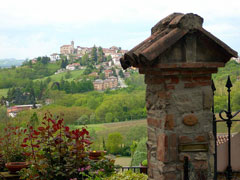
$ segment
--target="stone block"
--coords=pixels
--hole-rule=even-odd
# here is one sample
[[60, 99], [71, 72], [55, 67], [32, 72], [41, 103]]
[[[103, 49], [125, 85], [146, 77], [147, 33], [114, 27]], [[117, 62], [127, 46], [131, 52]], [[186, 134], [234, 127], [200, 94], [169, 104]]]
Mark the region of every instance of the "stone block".
[[198, 123], [198, 119], [194, 114], [190, 114], [185, 116], [184, 115], [183, 122], [186, 126], [193, 126], [197, 124]]
[[175, 125], [174, 121], [174, 117], [173, 114], [167, 114], [165, 118], [165, 129], [169, 130], [173, 130]]
[[157, 158], [158, 160], [163, 162], [167, 162], [167, 156], [166, 156], [168, 145], [168, 140], [167, 136], [163, 133], [162, 133], [158, 135], [157, 146]]
[[192, 163], [195, 169], [199, 169], [204, 170], [208, 169], [208, 162], [206, 161], [196, 161], [192, 162]]
[[213, 96], [212, 91], [210, 88], [211, 87], [206, 87], [208, 88], [204, 88], [203, 91], [203, 109], [211, 109], [213, 100]]
[[192, 143], [193, 142], [192, 138], [191, 138], [187, 136], [179, 136], [179, 143], [182, 144]]
[[175, 171], [175, 173], [173, 172], [169, 173], [164, 173], [164, 178], [165, 176], [164, 180], [176, 180], [177, 179], [177, 175]]
[[206, 142], [206, 137], [204, 135], [200, 135], [195, 137], [195, 141], [200, 142]]
[[197, 153], [196, 152], [194, 159], [195, 160], [202, 161], [202, 160], [206, 161], [208, 158], [207, 157], [207, 153], [201, 152]]
[[147, 118], [147, 120], [148, 126], [152, 126], [158, 128], [162, 128], [161, 123], [162, 125], [162, 120], [161, 119]]

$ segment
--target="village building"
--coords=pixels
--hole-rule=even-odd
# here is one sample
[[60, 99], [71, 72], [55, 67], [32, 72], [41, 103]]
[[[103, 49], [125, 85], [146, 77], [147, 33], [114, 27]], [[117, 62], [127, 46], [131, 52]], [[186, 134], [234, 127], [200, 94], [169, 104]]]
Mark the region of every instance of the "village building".
[[71, 45], [64, 45], [60, 47], [60, 53], [64, 55], [67, 55], [75, 53], [74, 52], [74, 41], [71, 41]]
[[98, 79], [93, 82], [94, 88], [94, 90], [100, 91], [104, 90], [103, 85], [103, 80], [99, 79]]
[[[29, 110], [34, 108], [34, 105], [30, 104], [31, 105], [18, 105], [7, 108], [7, 115], [10, 117], [16, 117], [17, 113], [18, 113], [25, 110]], [[40, 104], [35, 104], [36, 108], [40, 108], [42, 105]]]
[[93, 82], [94, 88], [94, 90], [101, 91], [108, 89], [113, 89], [117, 87], [118, 85], [118, 81], [116, 77], [113, 76], [109, 77], [110, 78], [104, 80], [98, 79]]
[[60, 55], [56, 53], [54, 53], [50, 55], [50, 61], [53, 62], [60, 60]]
[[121, 56], [120, 57], [116, 57], [112, 58], [113, 64], [117, 66], [118, 66], [122, 65], [120, 64], [120, 60]]
[[104, 69], [105, 76], [106, 78], [110, 77], [111, 74], [112, 76], [113, 72], [111, 69], [106, 69], [105, 71]]
[[37, 59], [35, 58], [31, 60], [31, 62], [32, 64], [36, 64], [37, 63]]
[[72, 63], [74, 64], [70, 64], [66, 66], [67, 71], [68, 70], [72, 70], [71, 71], [79, 68], [80, 66], [80, 64], [78, 63]]
[[92, 50], [92, 48], [78, 46], [77, 45], [76, 54], [81, 57], [85, 55], [86, 53], [90, 54]]
[[94, 77], [96, 77], [94, 78], [98, 77], [98, 73], [97, 72], [93, 72], [91, 73], [87, 76]]

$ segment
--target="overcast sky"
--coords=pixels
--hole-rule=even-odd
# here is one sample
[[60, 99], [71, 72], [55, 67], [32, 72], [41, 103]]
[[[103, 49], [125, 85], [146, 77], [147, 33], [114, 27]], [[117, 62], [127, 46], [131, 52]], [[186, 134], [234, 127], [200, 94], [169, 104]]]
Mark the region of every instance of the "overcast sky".
[[129, 50], [149, 36], [151, 27], [155, 25], [161, 19], [174, 12], [178, 12], [187, 13], [191, 12], [199, 15], [204, 18], [204, 28], [240, 53], [240, 1], [236, 0], [174, 0], [143, 0], [54, 0], [0, 0], [0, 59], [5, 58], [15, 58], [20, 59], [31, 58], [39, 56], [49, 55], [54, 52], [59, 53], [61, 45], [70, 44], [71, 39], [75, 41], [75, 45], [91, 47], [94, 45], [103, 47], [118, 46]]

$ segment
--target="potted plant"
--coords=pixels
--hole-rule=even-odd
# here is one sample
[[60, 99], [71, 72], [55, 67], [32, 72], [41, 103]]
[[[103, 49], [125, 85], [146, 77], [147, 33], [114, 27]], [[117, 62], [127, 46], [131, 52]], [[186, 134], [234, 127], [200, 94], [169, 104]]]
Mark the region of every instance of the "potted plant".
[[5, 167], [9, 170], [10, 173], [15, 173], [21, 169], [27, 167], [26, 158], [25, 153], [24, 155], [24, 150], [20, 145], [23, 138], [24, 132], [25, 134], [24, 130], [16, 126], [12, 126], [11, 124], [7, 124], [6, 128], [4, 128], [3, 136], [0, 140], [0, 144], [2, 148], [2, 158], [3, 162], [7, 162], [5, 163]]
[[21, 170], [21, 169], [26, 168], [28, 167], [28, 163], [26, 161], [26, 157], [24, 153], [24, 152], [19, 149], [14, 149], [16, 150], [11, 150], [7, 156], [8, 161], [5, 165], [5, 166], [11, 174], [14, 174]]
[[148, 163], [146, 159], [145, 160], [141, 162], [140, 173], [148, 174], [147, 173], [147, 172], [148, 166], [147, 168], [148, 164]]
[[89, 159], [94, 160], [100, 160], [102, 156], [103, 157], [106, 153], [106, 151], [89, 151]]

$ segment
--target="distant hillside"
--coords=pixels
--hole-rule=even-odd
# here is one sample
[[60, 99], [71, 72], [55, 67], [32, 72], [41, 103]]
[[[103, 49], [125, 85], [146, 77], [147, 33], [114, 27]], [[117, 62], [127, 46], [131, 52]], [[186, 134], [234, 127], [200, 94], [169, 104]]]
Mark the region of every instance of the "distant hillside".
[[18, 66], [22, 65], [22, 63], [26, 60], [21, 59], [19, 60], [12, 58], [8, 58], [10, 59], [0, 59], [0, 67], [3, 68], [8, 68], [14, 66]]

